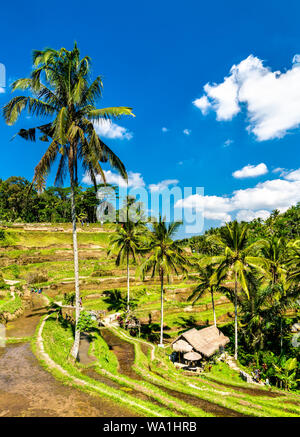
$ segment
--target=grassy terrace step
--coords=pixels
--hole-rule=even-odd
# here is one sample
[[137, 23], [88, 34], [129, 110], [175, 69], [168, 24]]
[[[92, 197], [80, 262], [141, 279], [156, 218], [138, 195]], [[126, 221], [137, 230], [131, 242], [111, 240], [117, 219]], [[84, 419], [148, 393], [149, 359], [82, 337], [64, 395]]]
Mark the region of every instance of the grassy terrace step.
[[[68, 355], [73, 342], [73, 338], [72, 331], [70, 326], [63, 327], [52, 317], [46, 320], [42, 334], [44, 349], [50, 358], [68, 374], [63, 374], [59, 369], [51, 368], [44, 362], [38, 352], [38, 349], [35, 342], [33, 342], [33, 349], [41, 363], [59, 379], [65, 382], [84, 390], [99, 394], [131, 408], [143, 415], [152, 416], [174, 416], [174, 413], [167, 409], [139, 399], [138, 400], [126, 393], [116, 390], [101, 383], [81, 373], [79, 366], [73, 365], [68, 361]], [[82, 381], [82, 385], [75, 381]]]
[[[156, 348], [156, 355], [159, 360], [151, 362], [151, 371], [147, 371], [148, 366], [140, 349], [140, 345], [139, 341], [128, 337], [127, 333], [121, 330], [113, 329], [114, 334], [122, 336], [123, 340], [130, 341], [135, 347], [136, 358], [135, 365], [136, 371], [148, 381], [157, 384], [162, 388], [174, 389], [181, 392], [192, 395], [219, 405], [225, 407], [232, 409], [242, 414], [257, 416], [269, 416], [273, 417], [290, 416], [299, 416], [300, 412], [300, 407], [293, 404], [295, 400], [299, 402], [300, 397], [294, 395], [281, 392], [282, 397], [274, 398], [268, 397], [268, 390], [261, 389], [261, 396], [251, 396], [239, 390], [239, 387], [225, 388], [221, 386], [216, 388], [212, 387], [207, 384], [199, 382], [198, 378], [192, 378], [192, 385], [196, 387], [188, 387], [191, 383], [191, 379], [183, 375], [182, 372], [175, 370], [173, 365], [165, 354], [164, 350]], [[246, 383], [240, 386], [249, 387]], [[284, 406], [281, 404], [284, 398]], [[224, 392], [229, 392], [225, 396]], [[162, 363], [164, 364], [165, 368], [163, 368]]]
[[[107, 356], [100, 347], [97, 357], [99, 362], [91, 368], [120, 386], [121, 390], [115, 389], [114, 399], [123, 398], [117, 402], [131, 401], [141, 405], [142, 399], [136, 399], [133, 394], [135, 390], [153, 395], [142, 405], [151, 410], [153, 414], [174, 415], [212, 415], [206, 410], [193, 406], [183, 399], [179, 399], [177, 392], [233, 411], [236, 415], [271, 416], [300, 416], [300, 395], [276, 391], [276, 397], [271, 397], [266, 390], [247, 385], [239, 378], [238, 374], [222, 364], [214, 366], [210, 373], [204, 373], [199, 376], [186, 376], [181, 370], [176, 370], [166, 354], [166, 350], [155, 348], [155, 359], [145, 355], [145, 348], [152, 348], [150, 343], [142, 348], [138, 339], [128, 337], [126, 331], [114, 330], [114, 333], [133, 345], [135, 352], [135, 361], [133, 367], [140, 379], [136, 380], [120, 373], [114, 362], [114, 355], [112, 351]], [[47, 270], [48, 281], [37, 285], [49, 287], [49, 296], [62, 300], [64, 292], [70, 293], [74, 287], [73, 281], [72, 240], [70, 224], [47, 226], [45, 230], [39, 230], [39, 226], [28, 227], [28, 231], [17, 227], [8, 228], [12, 235], [12, 247], [1, 248], [0, 261], [0, 270], [6, 279], [16, 279], [15, 264], [19, 270], [18, 277], [21, 284], [25, 284], [27, 275], [38, 270]], [[109, 304], [104, 301], [103, 292], [117, 288], [125, 297], [126, 291], [126, 269], [114, 267], [115, 260], [106, 256], [108, 241], [112, 228], [107, 227], [104, 232], [93, 232], [93, 226], [80, 231], [78, 236], [79, 242], [81, 289], [84, 307], [90, 309], [108, 309]], [[180, 279], [165, 285], [165, 324], [168, 329], [164, 332], [170, 335], [170, 341], [183, 330], [188, 329], [191, 323], [199, 325], [212, 320], [211, 302], [210, 295], [205, 294], [193, 308], [186, 299], [195, 285], [197, 278], [192, 276], [187, 280]], [[45, 326], [45, 347], [52, 359], [62, 366], [65, 365], [71, 376], [93, 383], [100, 394], [108, 397], [112, 389], [81, 373], [84, 367], [77, 365], [70, 368], [68, 362], [64, 363], [71, 344], [71, 333], [52, 332], [48, 321]], [[135, 275], [135, 268], [131, 267], [131, 297], [138, 299], [137, 316], [146, 324], [151, 313], [153, 324], [160, 320], [160, 288], [158, 282], [147, 281], [143, 284]], [[219, 326], [229, 320], [227, 313], [232, 313], [232, 305], [216, 294], [216, 310]], [[108, 276], [92, 276], [98, 263]], [[48, 338], [54, 335], [58, 337], [58, 346], [48, 343]], [[0, 300], [0, 313], [2, 303], [10, 305], [15, 302], [8, 299], [4, 302]], [[66, 377], [53, 370], [56, 376], [67, 382]], [[28, 341], [29, 338], [9, 339], [9, 341]], [[141, 414], [149, 415], [145, 411], [139, 410]], [[60, 226], [64, 231], [56, 231]]]
[[[127, 335], [121, 331], [113, 329], [113, 333], [117, 335], [121, 338], [133, 344], [135, 348], [135, 363], [134, 368], [140, 376], [148, 382], [147, 386], [153, 390], [159, 390], [164, 396], [168, 395], [175, 399], [188, 405], [188, 410], [190, 413], [193, 408], [199, 408], [199, 404], [205, 411], [205, 415], [210, 415], [233, 416], [244, 415], [243, 411], [236, 411], [226, 407], [217, 402], [205, 399], [202, 397], [195, 395], [192, 391], [188, 392], [182, 390], [178, 390], [177, 383], [177, 378], [175, 383], [171, 387], [159, 380], [150, 372], [144, 371], [149, 368], [149, 363], [139, 347], [145, 341], [134, 340], [128, 339]], [[150, 349], [152, 344], [147, 344]], [[106, 361], [103, 364], [105, 368]], [[125, 377], [122, 373], [122, 378]], [[128, 377], [126, 377], [127, 381], [128, 381]]]
[[118, 372], [118, 362], [114, 353], [109, 348], [101, 336], [97, 335], [96, 338], [92, 344], [91, 353], [98, 358], [97, 364], [93, 365], [93, 369], [100, 374], [105, 376], [117, 383], [135, 390], [140, 391], [149, 396], [171, 410], [171, 411], [175, 411], [185, 416], [197, 417], [212, 416], [212, 415], [198, 408], [196, 408], [186, 403], [175, 397], [169, 395], [160, 387], [158, 388], [143, 380], [137, 380], [138, 376], [136, 374], [136, 379], [132, 379], [125, 375]]
[[11, 313], [9, 314], [14, 314], [18, 309], [22, 308], [22, 302], [21, 298], [17, 295], [16, 294], [14, 299], [13, 300], [12, 296], [8, 296], [5, 298], [4, 299], [0, 299], [0, 314], [6, 312]]

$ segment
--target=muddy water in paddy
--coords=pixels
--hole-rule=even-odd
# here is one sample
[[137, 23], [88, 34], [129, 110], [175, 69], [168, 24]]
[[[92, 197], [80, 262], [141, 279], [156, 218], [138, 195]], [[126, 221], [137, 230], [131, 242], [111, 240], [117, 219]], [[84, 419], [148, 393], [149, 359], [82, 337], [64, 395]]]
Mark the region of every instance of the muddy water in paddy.
[[119, 372], [127, 376], [132, 379], [137, 380], [143, 380], [143, 378], [138, 375], [132, 368], [134, 362], [135, 356], [134, 347], [132, 344], [125, 341], [121, 339], [106, 328], [101, 328], [101, 334], [103, 338], [109, 347], [116, 355], [119, 363]]
[[[138, 415], [131, 410], [99, 396], [93, 396], [71, 387], [65, 386], [41, 367], [31, 351], [29, 343], [10, 344], [4, 348], [0, 348], [0, 417], [73, 417], [129, 417]], [[33, 335], [42, 313], [46, 310], [37, 305], [36, 307], [28, 310], [18, 319], [7, 324], [7, 336], [12, 337], [25, 337]]]
[[40, 367], [36, 359], [30, 349], [30, 344], [25, 344], [11, 345], [6, 348], [0, 359], [0, 414], [13, 417], [24, 416], [34, 417], [38, 416], [43, 417], [71, 416], [88, 417], [111, 417], [126, 417], [134, 415], [132, 411], [122, 407], [108, 400], [99, 397], [95, 397], [70, 387], [64, 385], [58, 381], [50, 374]]
[[146, 344], [142, 342], [141, 341], [140, 346], [142, 351], [146, 357], [148, 357], [148, 353], [151, 351], [151, 347]]
[[[107, 377], [99, 373], [92, 368], [89, 368], [82, 370], [82, 373], [112, 388], [126, 392], [138, 399], [150, 402], [160, 407], [166, 407], [150, 396], [136, 389], [123, 386], [117, 382], [113, 381]], [[96, 361], [96, 358], [93, 356], [88, 354], [90, 344], [90, 340], [88, 335], [82, 335], [81, 338], [79, 352], [79, 359], [82, 364], [87, 365], [92, 363]], [[124, 369], [124, 359], [126, 360], [128, 355], [123, 354], [118, 356], [122, 359], [122, 369]], [[130, 360], [130, 368], [133, 363], [134, 357], [134, 350], [132, 355], [132, 353], [129, 354]], [[135, 379], [140, 379], [137, 374], [133, 371]], [[110, 344], [114, 343], [111, 339]], [[103, 336], [103, 329], [102, 331], [101, 331]], [[128, 370], [127, 364], [126, 369]], [[115, 345], [110, 347], [115, 347]]]

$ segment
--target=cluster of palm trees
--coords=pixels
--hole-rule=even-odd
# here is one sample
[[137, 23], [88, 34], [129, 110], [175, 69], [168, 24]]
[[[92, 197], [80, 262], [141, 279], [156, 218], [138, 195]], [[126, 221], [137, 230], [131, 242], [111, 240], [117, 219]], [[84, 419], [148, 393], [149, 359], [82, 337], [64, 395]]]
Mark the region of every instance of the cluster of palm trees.
[[[297, 284], [300, 274], [300, 241], [286, 243], [283, 239], [274, 237], [252, 243], [249, 242], [247, 225], [233, 222], [207, 238], [207, 244], [218, 248], [218, 255], [202, 256], [195, 262], [178, 241], [173, 241], [180, 222], [166, 224], [161, 217], [150, 225], [151, 229], [139, 219], [135, 220], [128, 216], [128, 207], [123, 224], [119, 224], [111, 242], [111, 251], [117, 251], [116, 265], [126, 262], [127, 266], [128, 289], [127, 304], [129, 309], [130, 295], [130, 261], [136, 262], [138, 257], [142, 254], [142, 260], [139, 271], [143, 279], [148, 273], [153, 277], [159, 277], [161, 285], [161, 327], [160, 344], [163, 344], [163, 309], [164, 283], [174, 274], [187, 273], [192, 263], [198, 270], [198, 285], [191, 297], [195, 302], [206, 291], [211, 292], [215, 326], [214, 291], [224, 291], [232, 298], [235, 308], [235, 358], [238, 352], [238, 308], [242, 309], [247, 316], [248, 324], [255, 334], [255, 342], [262, 341], [262, 317], [274, 314], [283, 314], [287, 307], [294, 304], [295, 298], [299, 293]], [[94, 123], [126, 116], [133, 116], [132, 109], [124, 106], [120, 107], [96, 108], [95, 101], [102, 96], [103, 83], [100, 76], [90, 82], [91, 61], [89, 57], [80, 58], [80, 53], [76, 43], [70, 52], [64, 48], [59, 50], [49, 49], [33, 52], [33, 67], [30, 77], [17, 80], [12, 85], [12, 90], [24, 90], [26, 95], [14, 97], [3, 109], [3, 115], [7, 124], [13, 125], [25, 109], [30, 115], [45, 118], [44, 123], [28, 129], [22, 129], [16, 134], [26, 140], [35, 141], [39, 131], [41, 141], [48, 143], [46, 151], [35, 168], [33, 181], [40, 192], [44, 189], [47, 177], [55, 162], [57, 162], [55, 185], [62, 185], [68, 174], [70, 179], [75, 283], [76, 309], [75, 340], [70, 356], [75, 360], [77, 358], [80, 339], [80, 332], [78, 325], [80, 314], [80, 301], [75, 193], [78, 182], [79, 164], [89, 175], [97, 190], [97, 174], [105, 184], [105, 175], [102, 168], [102, 163], [109, 162], [126, 181], [127, 174], [123, 163], [103, 141], [98, 135]]]
[[[220, 229], [215, 234], [207, 236], [207, 244], [218, 248], [218, 255], [200, 255], [199, 259], [188, 254], [180, 242], [173, 240], [180, 223], [178, 222], [167, 225], [160, 217], [158, 221], [152, 223], [151, 231], [145, 228], [145, 224], [139, 221], [135, 223], [128, 221], [118, 227], [111, 240], [111, 250], [117, 253], [116, 265], [126, 261], [127, 267], [127, 301], [128, 309], [130, 296], [129, 285], [130, 278], [129, 269], [130, 258], [135, 264], [138, 256], [143, 255], [143, 259], [138, 270], [143, 278], [150, 272], [152, 277], [159, 277], [161, 282], [161, 323], [160, 344], [163, 345], [163, 321], [164, 281], [169, 279], [172, 274], [187, 273], [197, 268], [197, 285], [189, 298], [194, 304], [208, 291], [211, 295], [214, 324], [216, 327], [216, 316], [214, 298], [214, 292], [224, 293], [234, 303], [235, 358], [238, 359], [238, 311], [241, 325], [246, 327], [245, 332], [252, 347], [262, 350], [264, 346], [264, 327], [279, 317], [282, 324], [282, 319], [287, 309], [297, 307], [299, 294], [298, 280], [300, 275], [300, 240], [287, 243], [284, 239], [272, 235], [268, 238], [251, 242], [248, 235], [249, 227], [247, 223], [239, 223], [235, 221]], [[280, 340], [282, 349], [282, 334]]]
[[[238, 308], [240, 311], [241, 325], [246, 327], [245, 332], [252, 347], [262, 350], [264, 346], [265, 328], [268, 323], [272, 324], [276, 318], [280, 319], [281, 327], [283, 316], [288, 309], [298, 308], [300, 291], [298, 283], [300, 274], [300, 240], [287, 242], [282, 238], [272, 235], [267, 238], [251, 242], [248, 235], [249, 227], [247, 223], [239, 223], [235, 221], [217, 230], [215, 234], [207, 236], [207, 243], [218, 247], [218, 255], [202, 255], [198, 265], [199, 274], [198, 278], [199, 283], [190, 297], [195, 302], [207, 291], [211, 292], [215, 326], [216, 320], [214, 301], [214, 291], [223, 292], [234, 303], [235, 313], [235, 358], [238, 358]], [[280, 344], [282, 350], [282, 335], [280, 335]]]
[[140, 265], [137, 270], [143, 281], [148, 273], [151, 278], [159, 277], [161, 288], [161, 315], [160, 346], [163, 346], [164, 295], [164, 287], [165, 281], [169, 282], [173, 274], [188, 273], [188, 262], [184, 250], [179, 242], [173, 239], [177, 232], [182, 222], [175, 222], [168, 224], [160, 216], [158, 220], [152, 219], [150, 229], [147, 227], [146, 223], [141, 220], [132, 221], [127, 213], [127, 220], [123, 223], [118, 225], [115, 234], [111, 237], [109, 253], [117, 253], [116, 266], [126, 262], [127, 270], [127, 309], [129, 312], [130, 304], [130, 272], [129, 268], [130, 260], [135, 264], [140, 260]]
[[[169, 279], [172, 274], [187, 273], [196, 270], [198, 283], [189, 298], [194, 304], [208, 291], [211, 295], [214, 324], [217, 327], [214, 297], [215, 292], [223, 293], [234, 303], [235, 358], [238, 359], [238, 312], [240, 319], [240, 324], [246, 327], [245, 332], [252, 347], [262, 350], [264, 346], [264, 328], [268, 322], [272, 323], [278, 317], [282, 321], [283, 316], [289, 308], [294, 308], [298, 306], [299, 289], [298, 282], [300, 275], [300, 240], [289, 242], [275, 236], [251, 242], [249, 238], [249, 227], [247, 223], [239, 223], [235, 221], [223, 227], [207, 237], [207, 245], [214, 247], [214, 254], [217, 246], [217, 255], [207, 255], [193, 256], [186, 251], [181, 242], [172, 240], [181, 222], [166, 224], [160, 217], [158, 221], [153, 221], [151, 232], [140, 220], [134, 223], [129, 220], [123, 224], [118, 226], [116, 232], [111, 239], [112, 245], [110, 251], [117, 252], [116, 265], [126, 261], [127, 267], [127, 304], [129, 309], [130, 292], [129, 287], [130, 276], [129, 269], [130, 258], [136, 264], [138, 256], [142, 256], [141, 266], [137, 270], [144, 280], [146, 274], [150, 272], [151, 278], [159, 276], [161, 284], [161, 321], [160, 344], [163, 345], [163, 323], [164, 281]], [[280, 340], [282, 349], [282, 334]]]

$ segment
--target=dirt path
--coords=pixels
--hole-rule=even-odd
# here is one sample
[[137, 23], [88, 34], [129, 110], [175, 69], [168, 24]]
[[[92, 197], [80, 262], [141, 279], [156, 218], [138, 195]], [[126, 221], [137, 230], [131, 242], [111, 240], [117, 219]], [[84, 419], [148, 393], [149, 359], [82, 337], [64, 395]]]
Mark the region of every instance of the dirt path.
[[[22, 416], [29, 417], [131, 417], [135, 415], [132, 410], [99, 396], [92, 396], [75, 388], [64, 385], [41, 367], [32, 352], [29, 343], [10, 344], [4, 348], [0, 348], [0, 417], [18, 417]], [[33, 308], [26, 310], [24, 314], [13, 322], [8, 323], [6, 332], [8, 337], [13, 338], [28, 337], [34, 334], [42, 314], [45, 314], [45, 309], [41, 305], [43, 300], [36, 296]], [[89, 345], [84, 342], [83, 349]]]
[[58, 381], [50, 374], [39, 366], [38, 362], [30, 350], [30, 346], [27, 342], [26, 344], [10, 345], [2, 353], [0, 359], [0, 415], [15, 417], [23, 416], [34, 417], [123, 417], [129, 417], [133, 415], [133, 411], [98, 396], [95, 397], [68, 386], [64, 385]]

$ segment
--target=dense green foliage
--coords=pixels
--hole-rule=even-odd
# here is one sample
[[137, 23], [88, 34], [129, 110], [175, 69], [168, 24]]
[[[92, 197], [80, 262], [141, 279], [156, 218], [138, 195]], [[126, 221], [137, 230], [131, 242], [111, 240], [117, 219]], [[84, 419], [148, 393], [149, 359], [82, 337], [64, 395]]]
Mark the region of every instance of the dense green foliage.
[[[264, 377], [288, 389], [296, 387], [300, 374], [300, 350], [298, 342], [293, 341], [294, 335], [291, 326], [298, 321], [300, 288], [299, 287], [299, 260], [300, 204], [283, 214], [274, 211], [267, 221], [254, 220], [250, 224], [233, 222], [219, 228], [210, 230], [203, 236], [184, 241], [194, 252], [204, 270], [213, 267], [219, 288], [235, 306], [235, 328], [230, 324], [225, 330], [231, 339], [229, 347], [232, 353], [234, 344], [235, 357], [248, 366], [259, 367]], [[293, 369], [285, 363], [292, 359]], [[198, 277], [201, 284], [203, 274]]]
[[[29, 192], [30, 182], [24, 178], [20, 177], [11, 177], [6, 180], [0, 180], [0, 221], [4, 222], [47, 223], [69, 223], [71, 220], [71, 213], [70, 188], [52, 187], [47, 187], [40, 195], [35, 187]], [[85, 188], [78, 186], [75, 191], [76, 212], [78, 218], [88, 222], [93, 223], [97, 221], [96, 210], [101, 202], [97, 197], [93, 187]], [[2, 238], [2, 234], [0, 234], [0, 243]]]
[[[261, 238], [266, 238], [272, 235], [289, 239], [300, 238], [300, 202], [297, 205], [290, 208], [285, 212], [281, 214], [278, 210], [274, 210], [271, 214], [269, 218], [264, 221], [259, 218], [252, 220], [249, 224], [249, 240], [254, 241]], [[207, 236], [221, 232], [222, 227], [216, 228], [212, 228], [206, 231], [203, 235], [195, 236], [182, 240], [186, 244], [191, 248], [193, 252], [210, 255], [219, 254], [220, 248], [217, 244], [212, 245], [207, 240]]]

